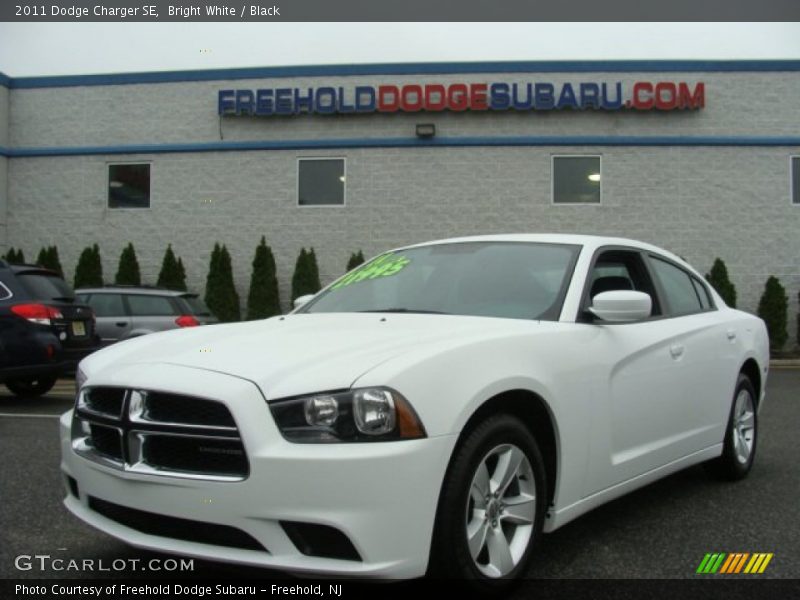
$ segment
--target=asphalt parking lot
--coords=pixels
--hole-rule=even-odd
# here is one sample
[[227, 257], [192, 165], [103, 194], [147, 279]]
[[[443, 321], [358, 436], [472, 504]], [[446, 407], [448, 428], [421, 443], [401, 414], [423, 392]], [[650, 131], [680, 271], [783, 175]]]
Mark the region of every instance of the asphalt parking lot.
[[[767, 552], [775, 554], [765, 573], [757, 577], [796, 578], [800, 576], [800, 473], [797, 430], [800, 423], [800, 369], [773, 369], [769, 378], [767, 403], [761, 415], [758, 455], [749, 479], [734, 484], [709, 480], [701, 467], [691, 468], [599, 508], [543, 538], [529, 575], [536, 578], [694, 578], [699, 563], [707, 552]], [[130, 570], [119, 573], [77, 573], [34, 568], [20, 571], [14, 565], [18, 555], [49, 555], [55, 558], [94, 559], [110, 564], [116, 559], [150, 559], [159, 555], [142, 552], [93, 530], [68, 514], [61, 503], [64, 494], [59, 469], [58, 416], [71, 406], [71, 384], [62, 381], [45, 399], [18, 399], [0, 387], [0, 524], [0, 578], [99, 577], [155, 578], [165, 573]], [[224, 578], [277, 577], [279, 573], [194, 560], [194, 572], [169, 576], [210, 576]]]

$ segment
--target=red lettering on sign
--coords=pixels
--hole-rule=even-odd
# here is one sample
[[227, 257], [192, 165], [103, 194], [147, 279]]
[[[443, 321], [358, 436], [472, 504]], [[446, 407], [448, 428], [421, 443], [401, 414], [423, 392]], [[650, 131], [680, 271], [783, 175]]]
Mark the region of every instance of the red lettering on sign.
[[653, 87], [651, 83], [647, 82], [636, 82], [633, 87], [632, 102], [633, 107], [639, 110], [647, 110], [652, 109], [654, 102], [652, 95]]
[[678, 104], [680, 108], [689, 109], [696, 109], [704, 107], [704, 82], [700, 82], [695, 84], [694, 93], [690, 92], [688, 84], [684, 83], [680, 83], [678, 87]]
[[378, 111], [383, 112], [393, 112], [398, 110], [400, 99], [399, 89], [395, 86], [379, 86], [378, 91], [378, 102], [377, 100]]
[[469, 107], [468, 90], [466, 84], [451, 84], [448, 89], [448, 109], [455, 111], [464, 111]]
[[478, 83], [470, 84], [470, 102], [469, 106], [471, 110], [488, 110], [487, 99], [487, 84]]
[[407, 85], [402, 87], [401, 92], [401, 110], [408, 112], [416, 112], [421, 110], [423, 105], [423, 100], [422, 87], [419, 85]]
[[[443, 111], [446, 107], [447, 103], [446, 98], [446, 92], [444, 86], [440, 84], [430, 84], [425, 86], [424, 93], [424, 108], [428, 111]], [[434, 98], [439, 98], [435, 100]]]

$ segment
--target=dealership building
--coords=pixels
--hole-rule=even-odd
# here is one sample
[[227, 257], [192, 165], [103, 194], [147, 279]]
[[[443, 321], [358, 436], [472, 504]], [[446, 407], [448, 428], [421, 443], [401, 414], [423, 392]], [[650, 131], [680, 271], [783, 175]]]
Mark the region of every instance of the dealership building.
[[717, 256], [725, 260], [742, 309], [755, 311], [767, 277], [778, 276], [790, 295], [790, 338], [793, 342], [800, 272], [800, 61], [604, 61], [355, 65], [15, 78], [0, 75], [0, 252], [21, 247], [30, 261], [42, 246], [56, 244], [68, 278], [72, 277], [81, 249], [96, 242], [100, 247], [106, 279], [112, 279], [122, 247], [133, 241], [145, 281], [154, 284], [167, 243], [184, 259], [190, 288], [202, 291], [214, 242], [224, 242], [231, 252], [239, 295], [246, 298], [254, 249], [263, 234], [275, 253], [283, 303], [286, 308], [295, 261], [302, 246], [315, 248], [323, 284], [342, 274], [352, 251], [371, 255], [389, 248], [432, 239], [474, 234], [518, 232], [573, 232], [631, 237], [664, 246], [706, 273]]

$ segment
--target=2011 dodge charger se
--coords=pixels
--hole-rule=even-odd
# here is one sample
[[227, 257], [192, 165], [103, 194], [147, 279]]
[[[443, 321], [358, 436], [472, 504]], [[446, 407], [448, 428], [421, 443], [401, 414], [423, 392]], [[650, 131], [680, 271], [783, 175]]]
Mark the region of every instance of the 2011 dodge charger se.
[[319, 574], [403, 578], [432, 572], [492, 587], [524, 574], [538, 538], [600, 504], [690, 465], [703, 462], [716, 477], [744, 478], [753, 464], [768, 367], [768, 337], [762, 320], [729, 307], [692, 267], [675, 255], [647, 244], [624, 239], [570, 235], [504, 235], [451, 239], [397, 249], [378, 256], [297, 305], [291, 314], [260, 321], [163, 332], [120, 343], [86, 358], [80, 365], [76, 406], [61, 418], [62, 464], [67, 492], [65, 506], [83, 521], [134, 546], [191, 556]]

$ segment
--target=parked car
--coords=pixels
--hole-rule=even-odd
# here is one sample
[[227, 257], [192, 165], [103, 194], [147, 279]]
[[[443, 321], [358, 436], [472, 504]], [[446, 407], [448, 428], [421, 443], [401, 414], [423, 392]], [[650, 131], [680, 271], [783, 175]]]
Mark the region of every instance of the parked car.
[[73, 371], [79, 360], [99, 347], [99, 339], [95, 333], [94, 315], [89, 307], [77, 301], [68, 284], [56, 272], [32, 265], [11, 265], [0, 259], [0, 380], [12, 393], [22, 396], [37, 396], [45, 394], [51, 389], [60, 375]]
[[218, 319], [214, 316], [197, 294], [183, 291], [176, 291], [153, 287], [115, 285], [115, 286], [76, 289], [77, 297], [94, 309], [97, 322], [97, 329], [104, 345], [154, 332], [193, 326], [217, 323]]
[[677, 256], [652, 245], [624, 239], [567, 235], [505, 235], [446, 240], [391, 250], [347, 274], [287, 315], [259, 321], [155, 334], [98, 352], [80, 364], [77, 405], [60, 419], [67, 508], [85, 522], [137, 547], [212, 559], [322, 574], [402, 578], [431, 573], [467, 580], [477, 587], [494, 589], [527, 573], [537, 540], [592, 508], [688, 466], [703, 462], [713, 475], [737, 480], [750, 472], [757, 448], [758, 412], [764, 404], [769, 355], [766, 327], [756, 316], [730, 308], [694, 268]]

